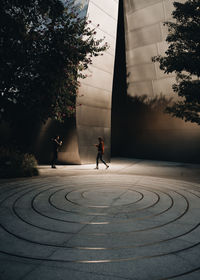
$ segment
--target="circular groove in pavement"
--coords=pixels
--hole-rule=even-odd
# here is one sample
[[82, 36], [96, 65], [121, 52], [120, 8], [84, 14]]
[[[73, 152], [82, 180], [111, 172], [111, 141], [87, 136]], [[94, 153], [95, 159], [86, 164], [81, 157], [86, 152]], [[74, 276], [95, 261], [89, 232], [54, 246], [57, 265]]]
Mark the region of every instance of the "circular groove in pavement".
[[[116, 232], [98, 233], [88, 233], [88, 235], [98, 236], [115, 235], [119, 235], [126, 234], [124, 235], [137, 233], [139, 232], [152, 230], [158, 228], [163, 227], [167, 225], [176, 221], [185, 215], [188, 210], [189, 205], [187, 199], [186, 200], [187, 206], [179, 216], [174, 219], [160, 225], [142, 229], [123, 232]], [[47, 228], [35, 225], [21, 217], [19, 213], [18, 213], [16, 209], [17, 207], [15, 206], [18, 201], [21, 197], [18, 197], [14, 202], [12, 206], [12, 209], [16, 216], [22, 221], [34, 227], [36, 227], [43, 230], [56, 232], [59, 233], [65, 233], [74, 234], [74, 232], [64, 231], [51, 230]], [[46, 217], [52, 220], [56, 220], [64, 222], [68, 223], [67, 222], [60, 219], [55, 219], [51, 217], [43, 215], [41, 216]], [[22, 195], [25, 195], [30, 192], [30, 191], [24, 194]], [[37, 210], [36, 213], [40, 214], [39, 210], [38, 212]], [[159, 215], [157, 214], [153, 215], [151, 216], [154, 216]], [[76, 224], [80, 222], [74, 222]], [[90, 223], [86, 223], [84, 224], [88, 224]], [[170, 205], [169, 210], [171, 207]], [[85, 234], [87, 235], [86, 232]], [[91, 222], [90, 224], [92, 224]], [[84, 233], [83, 234], [84, 236]]]
[[[105, 221], [105, 222], [98, 223], [97, 221], [96, 223], [90, 222], [78, 222], [67, 220], [54, 218], [48, 215], [44, 214], [36, 208], [34, 201], [36, 200], [37, 196], [41, 194], [43, 191], [38, 194], [35, 195], [32, 200], [32, 207], [34, 210], [34, 211], [38, 213], [38, 214], [50, 219], [54, 219], [59, 221], [75, 223], [86, 224], [109, 224], [109, 223]], [[154, 206], [158, 203], [160, 199], [160, 195], [152, 191], [157, 197], [156, 201], [149, 206], [144, 207], [144, 208], [138, 209], [135, 211], [140, 211], [146, 209], [147, 209]], [[97, 206], [92, 207], [90, 206], [83, 206], [86, 208], [100, 208]], [[73, 203], [75, 204], [82, 207], [83, 205], [77, 203]], [[112, 206], [107, 206], [104, 208], [110, 208], [114, 206]], [[130, 203], [128, 204], [129, 206], [133, 204], [135, 203]], [[130, 212], [124, 212], [127, 214], [132, 212], [128, 211]], [[125, 221], [120, 221], [123, 222], [127, 222]], [[122, 212], [120, 211], [120, 213], [124, 213]], [[92, 212], [91, 215], [93, 215]], [[58, 207], [57, 209], [59, 210]], [[70, 212], [69, 210], [68, 212]], [[120, 222], [119, 220], [118, 222]], [[94, 214], [95, 216], [95, 213]]]
[[[172, 197], [168, 194], [164, 192], [161, 193], [163, 193], [170, 198], [170, 205], [165, 209], [158, 213], [147, 216], [139, 217], [141, 218], [129, 218], [126, 220], [119, 220], [114, 223], [126, 223], [131, 221], [132, 220], [144, 220], [144, 219], [160, 215], [166, 212], [171, 208], [173, 207], [174, 202]], [[124, 212], [120, 210], [120, 214], [129, 214], [134, 213], [138, 211], [146, 210], [154, 206], [158, 203], [160, 199], [160, 195], [153, 192], [157, 197], [157, 201], [151, 205], [146, 207], [137, 209], [138, 210], [128, 211]], [[111, 213], [110, 215], [105, 213], [104, 214], [100, 213], [96, 214], [97, 213], [90, 213], [90, 215], [106, 216], [110, 216], [111, 218]], [[67, 211], [63, 209], [59, 209], [61, 208], [54, 206], [56, 205], [51, 202], [49, 203], [56, 208], [56, 209], [61, 210], [65, 212], [69, 212], [73, 213], [71, 211]], [[108, 224], [112, 223], [110, 221], [109, 223], [105, 221], [101, 223], [95, 222], [97, 223], [86, 223], [89, 224]], [[137, 203], [145, 196], [143, 195], [142, 194], [142, 198], [136, 201], [135, 203]], [[78, 214], [82, 215], [84, 214], [80, 212], [76, 212], [76, 214]], [[129, 205], [131, 205], [130, 203]], [[107, 206], [106, 208], [108, 208]], [[80, 207], [80, 204], [79, 205]]]
[[[141, 197], [137, 200], [130, 203], [125, 204], [121, 205], [111, 205], [113, 204], [109, 205], [86, 205], [79, 203], [76, 202], [68, 198], [68, 197], [73, 191], [69, 192], [65, 195], [66, 200], [71, 203], [81, 207], [92, 208], [117, 208], [122, 206], [125, 207], [129, 206], [138, 202], [144, 197], [142, 193], [140, 193]], [[139, 193], [139, 191], [128, 189], [125, 191], [129, 191], [127, 190], [134, 192]], [[83, 197], [84, 198], [82, 194], [85, 192], [85, 191], [81, 193], [81, 197]], [[156, 196], [158, 195], [156, 194], [155, 194]]]
[[[31, 202], [31, 206], [34, 211], [38, 214], [49, 219], [55, 220], [68, 223], [87, 224], [102, 224], [106, 225], [107, 224], [111, 224], [108, 222], [100, 222], [102, 223], [95, 222], [97, 223], [91, 222], [82, 222], [72, 221], [64, 219], [59, 218], [55, 218], [45, 214], [38, 210], [37, 209], [34, 204], [34, 202], [37, 196], [53, 188], [54, 187], [52, 187], [45, 190], [41, 191], [32, 198]], [[133, 220], [140, 220], [151, 217], [160, 215], [170, 209], [173, 205], [174, 204], [173, 201], [172, 197], [169, 195], [167, 196], [169, 196], [171, 200], [171, 204], [168, 208], [164, 210], [159, 213], [154, 214], [150, 216], [140, 218], [136, 218]], [[155, 193], [156, 192], [152, 191], [156, 196], [157, 194], [157, 200], [152, 205], [142, 208], [136, 210], [136, 211], [140, 211], [146, 209], [148, 209], [156, 205], [160, 200], [160, 195]], [[18, 197], [14, 203], [14, 209], [16, 204], [21, 198], [22, 197], [20, 197]], [[129, 222], [130, 219], [127, 220], [129, 221], [117, 221], [117, 223], [122, 222], [124, 223]], [[164, 191], [163, 193], [164, 193], [167, 195]], [[23, 194], [23, 196], [25, 195], [27, 194]], [[16, 212], [16, 210], [13, 211]], [[132, 213], [130, 212], [129, 212], [127, 213]], [[121, 211], [120, 212], [121, 214]], [[185, 214], [185, 211], [184, 212]]]
[[[93, 215], [100, 216], [107, 216], [110, 215], [106, 213], [102, 213], [100, 212], [101, 213], [90, 212], [74, 211], [70, 210], [70, 211], [63, 208], [57, 206], [53, 201], [53, 196], [59, 192], [63, 190], [58, 190], [56, 191], [50, 195], [48, 200], [50, 205], [52, 206], [58, 210], [65, 212], [73, 213], [81, 215], [87, 215], [91, 216], [89, 215], [95, 216]], [[135, 190], [131, 190], [129, 191], [133, 191], [139, 194], [140, 196], [140, 198], [139, 198], [134, 202], [135, 204], [142, 200], [144, 197], [143, 193], [140, 192]], [[69, 200], [67, 200], [73, 204], [80, 206], [83, 206], [79, 204], [71, 201]], [[107, 207], [103, 207], [106, 208], [110, 208], [108, 205]], [[82, 197], [82, 192], [81, 195]], [[66, 197], [67, 193], [65, 196]], [[93, 208], [95, 208], [94, 206]]]
[[[176, 247], [176, 240], [181, 241], [181, 237], [185, 237], [194, 233], [198, 229], [200, 224], [198, 218], [194, 224], [189, 225], [189, 228], [171, 236], [166, 234], [166, 238], [156, 241], [148, 242], [148, 233], [150, 230], [156, 233], [163, 228], [174, 226], [179, 222], [195, 214], [195, 206], [199, 201], [200, 197], [197, 190], [192, 188], [192, 184], [187, 188], [182, 187], [181, 182], [174, 184], [171, 179], [171, 186], [169, 182], [162, 185], [162, 179], [159, 178], [159, 184], [155, 187], [153, 180], [149, 186], [141, 183], [134, 185], [131, 190], [131, 177], [137, 177], [129, 175], [130, 179], [124, 189], [134, 193], [140, 194], [140, 197], [136, 197], [135, 200], [123, 205], [105, 205], [107, 207], [98, 207], [103, 205], [86, 204], [85, 188], [80, 185], [80, 180], [78, 185], [75, 178], [75, 182], [74, 190], [70, 187], [68, 193], [75, 191], [80, 195], [80, 203], [66, 198], [67, 210], [64, 205], [58, 205], [54, 199], [54, 195], [58, 194], [57, 201], [60, 194], [66, 196], [64, 181], [59, 185], [49, 187], [48, 180], [43, 186], [41, 183], [29, 185], [24, 185], [19, 188], [12, 187], [11, 189], [0, 192], [4, 195], [7, 194], [0, 203], [0, 210], [4, 208], [4, 202], [9, 207], [18, 223], [22, 223], [35, 228], [39, 231], [53, 232], [58, 234], [63, 234], [67, 233], [76, 236], [76, 231], [70, 231], [70, 224], [73, 223], [85, 226], [102, 226], [101, 232], [88, 231], [79, 232], [83, 237], [84, 242], [84, 236], [96, 236], [104, 238], [109, 235], [117, 240], [118, 236], [127, 235], [131, 236], [143, 232], [146, 234], [146, 239], [141, 243], [130, 245], [124, 245], [99, 247], [84, 245], [76, 246], [65, 244], [57, 244], [53, 242], [34, 241], [26, 235], [26, 232], [19, 232], [17, 228], [14, 230], [5, 224], [1, 216], [0, 221], [1, 228], [4, 232], [5, 243], [6, 245], [6, 238], [12, 237], [17, 243], [19, 239], [25, 244], [33, 244], [33, 252], [34, 250], [34, 245], [47, 247], [88, 251], [87, 258], [70, 258], [70, 254], [67, 258], [36, 256], [31, 252], [28, 254], [23, 249], [19, 252], [11, 249], [10, 251], [1, 248], [0, 252], [6, 254], [27, 259], [66, 263], [101, 263], [122, 262], [158, 258], [169, 255], [176, 254], [192, 250], [199, 250], [200, 240], [192, 241], [190, 245], [181, 244], [180, 247]], [[144, 247], [153, 247], [158, 244], [163, 245], [162, 250], [149, 255], [123, 256], [123, 250]], [[48, 219], [55, 221], [68, 224], [68, 229], [63, 231], [49, 228], [36, 223], [37, 220], [32, 221], [33, 212], [48, 223]], [[89, 255], [91, 251], [113, 251], [121, 249], [121, 258], [112, 257], [108, 259], [103, 257], [98, 259], [94, 259]], [[85, 221], [71, 220], [54, 217], [54, 214], [58, 215], [61, 210], [62, 215], [75, 215], [83, 217], [93, 216], [91, 221]], [[144, 227], [129, 231], [123, 230], [123, 224], [130, 223], [140, 225], [141, 219]], [[121, 227], [121, 232], [117, 231], [112, 231], [105, 232], [105, 226], [112, 226], [116, 223], [123, 223]], [[171, 279], [197, 271], [200, 267], [194, 267], [193, 269], [167, 277], [166, 279]], [[20, 206], [26, 211], [26, 206], [30, 211], [30, 215], [29, 219], [21, 216]], [[107, 176], [109, 189], [114, 191], [114, 184], [118, 183], [112, 177], [111, 181]], [[93, 221], [97, 218], [114, 218], [106, 224], [105, 220], [100, 223]], [[149, 226], [148, 223], [152, 222], [152, 218], [159, 217], [159, 223], [154, 226]], [[174, 242], [174, 250], [166, 248], [168, 242]], [[145, 204], [157, 195], [157, 200], [150, 205]], [[90, 208], [101, 208], [101, 212], [90, 212]], [[141, 217], [130, 217], [133, 213], [138, 214], [137, 211], [140, 212]], [[88, 212], [81, 212], [79, 207], [85, 208]], [[141, 208], [134, 207], [136, 203], [141, 203]], [[43, 213], [41, 209], [37, 209], [38, 205], [44, 212], [48, 210], [48, 214]], [[105, 189], [101, 184], [96, 189]], [[118, 220], [115, 220], [115, 215], [119, 215]], [[92, 182], [87, 192], [92, 188]], [[169, 218], [164, 217], [169, 213]], [[42, 203], [45, 203], [44, 211]], [[124, 214], [123, 219], [119, 216]], [[131, 195], [127, 198], [132, 199]], [[26, 205], [27, 200], [30, 203]], [[160, 188], [157, 187], [160, 183]], [[118, 191], [120, 189], [118, 184]]]

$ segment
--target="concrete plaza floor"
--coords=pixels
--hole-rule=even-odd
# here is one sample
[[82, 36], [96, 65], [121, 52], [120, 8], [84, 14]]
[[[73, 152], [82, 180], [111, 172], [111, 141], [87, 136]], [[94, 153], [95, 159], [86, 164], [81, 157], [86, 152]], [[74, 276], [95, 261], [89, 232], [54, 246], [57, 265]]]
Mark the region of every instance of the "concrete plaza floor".
[[94, 170], [95, 165], [58, 166], [56, 170], [46, 166], [40, 166], [40, 177], [0, 180], [0, 280], [116, 280], [120, 279], [145, 280], [164, 280], [168, 279], [187, 280], [200, 280], [200, 165], [128, 159], [119, 159], [111, 160], [110, 168], [106, 170], [102, 164], [99, 170]]

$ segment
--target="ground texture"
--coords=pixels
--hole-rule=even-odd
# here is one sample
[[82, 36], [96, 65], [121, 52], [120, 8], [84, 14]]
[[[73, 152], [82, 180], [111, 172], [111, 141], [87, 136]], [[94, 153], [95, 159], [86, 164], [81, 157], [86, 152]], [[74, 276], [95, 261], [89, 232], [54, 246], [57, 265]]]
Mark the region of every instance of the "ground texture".
[[117, 159], [112, 161], [108, 170], [102, 165], [99, 170], [93, 170], [94, 165], [74, 166], [59, 166], [54, 171], [50, 167], [40, 166], [40, 177], [30, 179], [0, 180], [0, 280], [35, 280], [39, 279], [58, 280], [64, 279], [71, 280], [115, 280], [119, 279], [152, 280], [176, 279], [187, 280], [200, 280], [200, 174], [198, 165], [147, 161]]

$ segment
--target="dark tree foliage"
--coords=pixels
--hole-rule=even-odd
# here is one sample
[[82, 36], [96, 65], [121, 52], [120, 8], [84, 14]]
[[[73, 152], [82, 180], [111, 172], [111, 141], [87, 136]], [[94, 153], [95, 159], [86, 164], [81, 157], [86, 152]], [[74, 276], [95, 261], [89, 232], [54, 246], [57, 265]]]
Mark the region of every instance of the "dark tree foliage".
[[164, 57], [158, 56], [153, 58], [153, 62], [158, 61], [160, 64], [160, 69], [164, 70], [165, 73], [170, 73], [175, 72], [177, 80], [177, 84], [173, 85], [173, 90], [181, 97], [179, 101], [175, 103], [170, 107], [167, 108], [167, 112], [186, 121], [190, 121], [200, 125], [200, 48], [200, 0], [188, 0], [184, 3], [174, 2], [175, 11], [171, 14], [175, 20], [174, 22], [169, 22], [165, 23], [168, 27], [169, 33], [166, 40], [169, 44], [168, 50], [166, 52]]
[[70, 0], [63, 1], [57, 0], [1, 0], [0, 5], [0, 113], [1, 120], [6, 121], [13, 125], [23, 124], [25, 120], [31, 125], [36, 122], [40, 121], [44, 122], [49, 118], [56, 119], [61, 121], [74, 112], [77, 92], [79, 85], [78, 79], [86, 77], [82, 73], [92, 62], [92, 57], [100, 54], [107, 49], [107, 44], [103, 43], [103, 39], [99, 40], [95, 39], [95, 28], [91, 29], [85, 18], [81, 17], [79, 7], [75, 6], [74, 1]]

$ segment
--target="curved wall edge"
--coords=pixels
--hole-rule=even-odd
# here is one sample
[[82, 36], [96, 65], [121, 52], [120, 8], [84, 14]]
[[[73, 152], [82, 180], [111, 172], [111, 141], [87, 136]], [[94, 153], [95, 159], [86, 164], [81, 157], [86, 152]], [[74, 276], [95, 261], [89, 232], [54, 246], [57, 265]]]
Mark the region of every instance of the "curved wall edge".
[[82, 164], [87, 163], [95, 163], [96, 151], [96, 147], [93, 146], [97, 141], [98, 136], [103, 136], [105, 143], [105, 158], [108, 162], [110, 159], [111, 125], [111, 106], [114, 65], [116, 40], [118, 11], [118, 0], [90, 0], [89, 2], [87, 14], [88, 19], [92, 28], [96, 27], [99, 24], [96, 30], [96, 39], [105, 38], [104, 42], [108, 42], [110, 48], [105, 52], [103, 56], [98, 56], [93, 59], [93, 63], [85, 73], [89, 76], [85, 79], [80, 81], [81, 85], [79, 91], [79, 96], [77, 99], [76, 124], [78, 139], [79, 154]]

